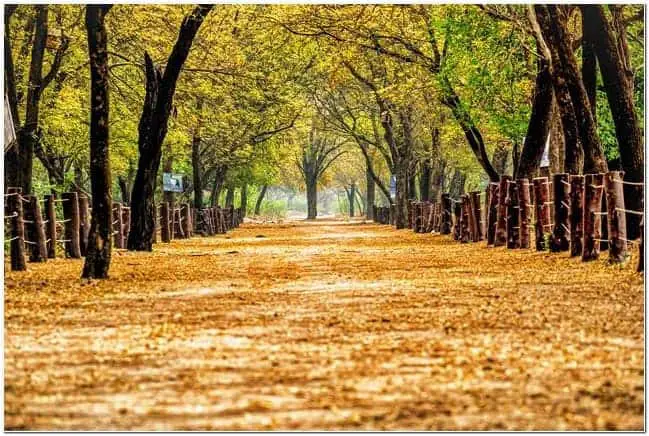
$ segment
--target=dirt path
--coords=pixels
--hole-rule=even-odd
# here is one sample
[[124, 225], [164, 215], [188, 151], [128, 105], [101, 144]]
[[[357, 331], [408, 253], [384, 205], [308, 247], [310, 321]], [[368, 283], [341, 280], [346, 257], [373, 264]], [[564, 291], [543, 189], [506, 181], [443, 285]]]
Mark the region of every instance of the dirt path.
[[445, 237], [394, 230], [387, 226], [329, 221], [268, 226], [246, 225], [225, 237], [202, 238], [157, 245], [154, 254], [115, 253], [110, 281], [83, 283], [78, 278], [82, 262], [65, 259], [29, 267], [29, 273], [5, 274], [5, 424], [8, 429], [352, 429], [643, 429], [643, 278], [629, 266], [621, 270], [601, 262], [585, 264], [564, 255], [486, 248], [484, 243], [461, 245]]

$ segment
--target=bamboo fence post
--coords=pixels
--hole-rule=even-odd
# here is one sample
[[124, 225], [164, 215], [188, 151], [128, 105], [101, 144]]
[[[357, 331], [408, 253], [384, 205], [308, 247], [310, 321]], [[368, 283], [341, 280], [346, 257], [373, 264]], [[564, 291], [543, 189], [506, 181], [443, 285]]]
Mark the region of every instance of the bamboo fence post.
[[192, 226], [191, 207], [189, 203], [183, 205], [181, 211], [182, 213], [181, 222], [183, 226], [183, 232], [186, 239], [191, 237]]
[[497, 216], [498, 194], [499, 184], [494, 182], [489, 182], [489, 190], [487, 206], [487, 224], [486, 228], [487, 238], [487, 245], [494, 245], [495, 241], [495, 234], [496, 230]]
[[123, 227], [122, 208], [122, 204], [118, 202], [113, 202], [112, 207], [112, 216], [113, 225], [112, 227], [113, 233], [114, 247], [120, 249], [124, 248]]
[[441, 196], [442, 205], [441, 203], [442, 211], [442, 222], [440, 228], [440, 234], [445, 235], [450, 234], [452, 230], [452, 202], [448, 193], [446, 193]]
[[520, 213], [519, 198], [519, 188], [516, 182], [512, 180], [508, 181], [506, 202], [507, 208], [507, 249], [516, 249], [520, 248], [520, 232], [519, 217]]
[[583, 248], [583, 237], [584, 233], [583, 229], [584, 221], [584, 199], [585, 177], [582, 175], [571, 175], [569, 179], [570, 181], [570, 257], [582, 256]]
[[472, 213], [474, 217], [474, 230], [473, 241], [476, 242], [484, 240], [483, 234], [482, 217], [481, 200], [480, 202], [481, 195], [481, 191], [472, 191], [470, 194]]
[[26, 241], [29, 241], [30, 249], [29, 261], [34, 262], [46, 262], [47, 258], [46, 235], [45, 237], [44, 225], [38, 198], [34, 195], [29, 195], [25, 197], [26, 201], [26, 207], [24, 210], [24, 221], [27, 225], [26, 237]]
[[122, 221], [123, 237], [123, 241], [124, 248], [128, 248], [126, 246], [128, 240], [128, 236], [130, 231], [130, 222], [131, 210], [129, 206], [122, 206]]
[[606, 193], [609, 251], [609, 263], [620, 263], [625, 261], [628, 255], [627, 248], [626, 214], [622, 182], [623, 178], [624, 172], [620, 171], [610, 171], [605, 174], [604, 179], [604, 184]]
[[44, 195], [44, 202], [45, 216], [47, 221], [45, 226], [47, 253], [48, 258], [54, 259], [56, 256], [56, 239], [57, 241], [56, 222], [55, 196], [51, 194]]
[[78, 194], [79, 209], [80, 227], [80, 247], [81, 255], [85, 256], [87, 252], [88, 240], [90, 229], [89, 201], [87, 196], [83, 194]]
[[549, 237], [549, 229], [551, 229], [550, 198], [548, 177], [533, 178], [535, 221], [535, 246], [537, 251], [542, 251], [548, 248], [546, 241]]
[[637, 268], [637, 272], [643, 272], [644, 270], [644, 213], [641, 218], [640, 225], [640, 240], [638, 245], [639, 247], [639, 255]]
[[502, 175], [498, 187], [498, 200], [496, 224], [494, 244], [495, 247], [507, 245], [507, 215], [508, 217], [507, 199], [508, 185], [511, 180], [511, 177], [507, 175]]
[[520, 248], [526, 249], [530, 248], [530, 231], [529, 224], [531, 216], [531, 187], [528, 178], [521, 178], [516, 181], [519, 188], [519, 222]]
[[25, 251], [24, 247], [25, 243], [25, 239], [23, 217], [23, 208], [21, 196], [19, 191], [10, 189], [6, 198], [10, 216], [12, 216], [11, 223], [11, 240], [10, 245], [11, 271], [26, 271]]
[[603, 185], [603, 173], [597, 174], [587, 174], [585, 177], [585, 187], [584, 204], [585, 208], [583, 216], [583, 229], [584, 235], [582, 257], [582, 261], [589, 261], [598, 259], [600, 251], [601, 231], [602, 224], [601, 219], [602, 214], [601, 209], [602, 205]]
[[471, 210], [469, 196], [465, 194], [461, 196], [461, 237], [460, 241], [463, 243], [467, 243], [471, 241], [472, 237], [471, 236]]
[[161, 240], [163, 243], [167, 243], [171, 242], [171, 234], [170, 236], [171, 231], [170, 227], [169, 204], [168, 202], [162, 202], [161, 207], [161, 217], [160, 221], [161, 231]]
[[569, 214], [570, 210], [569, 199], [569, 189], [568, 174], [564, 173], [553, 174], [554, 208], [554, 226], [550, 243], [550, 251], [554, 252], [569, 251]]
[[72, 258], [81, 258], [81, 255], [79, 239], [80, 232], [78, 196], [76, 192], [66, 192], [62, 193], [63, 211], [65, 223], [64, 232], [66, 256]]

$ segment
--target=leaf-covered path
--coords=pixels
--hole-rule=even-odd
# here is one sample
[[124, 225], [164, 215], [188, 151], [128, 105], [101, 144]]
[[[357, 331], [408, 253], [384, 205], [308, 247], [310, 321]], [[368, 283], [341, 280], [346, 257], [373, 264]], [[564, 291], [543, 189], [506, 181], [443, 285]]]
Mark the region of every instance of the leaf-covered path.
[[245, 225], [229, 235], [156, 244], [154, 254], [115, 252], [110, 281], [80, 282], [81, 261], [61, 260], [29, 265], [28, 273], [5, 273], [5, 426], [14, 429], [419, 429], [643, 429], [643, 278], [631, 267], [609, 267], [604, 261], [586, 264], [565, 255], [487, 248], [484, 243], [462, 245], [438, 235], [421, 235], [372, 224], [321, 221], [268, 225]]

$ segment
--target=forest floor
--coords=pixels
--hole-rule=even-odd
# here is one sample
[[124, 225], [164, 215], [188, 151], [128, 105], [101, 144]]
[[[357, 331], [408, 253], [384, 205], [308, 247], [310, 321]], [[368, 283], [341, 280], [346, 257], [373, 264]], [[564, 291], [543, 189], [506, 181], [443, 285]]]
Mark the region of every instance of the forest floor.
[[644, 405], [644, 312], [643, 279], [632, 264], [620, 268], [601, 261], [585, 264], [566, 255], [486, 247], [484, 243], [460, 244], [445, 236], [396, 231], [388, 226], [331, 220], [277, 224], [246, 224], [227, 235], [157, 244], [153, 253], [114, 252], [110, 281], [80, 281], [81, 260], [59, 260], [29, 265], [27, 273], [10, 273], [5, 263], [5, 429], [63, 430], [402, 429], [627, 429], [642, 430]]

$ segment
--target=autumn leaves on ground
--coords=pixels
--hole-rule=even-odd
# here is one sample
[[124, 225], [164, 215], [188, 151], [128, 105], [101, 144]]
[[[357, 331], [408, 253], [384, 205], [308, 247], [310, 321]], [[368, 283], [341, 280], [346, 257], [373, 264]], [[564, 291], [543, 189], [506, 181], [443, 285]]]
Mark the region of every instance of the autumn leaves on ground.
[[602, 261], [586, 264], [565, 255], [487, 248], [484, 243], [460, 244], [445, 236], [416, 234], [373, 224], [319, 220], [313, 223], [297, 221], [278, 225], [247, 224], [227, 235], [157, 244], [152, 254], [115, 251], [110, 281], [80, 281], [81, 260], [59, 260], [30, 265], [27, 273], [5, 273], [5, 429], [141, 430], [270, 429], [643, 429], [643, 282], [631, 264], [619, 269]]

